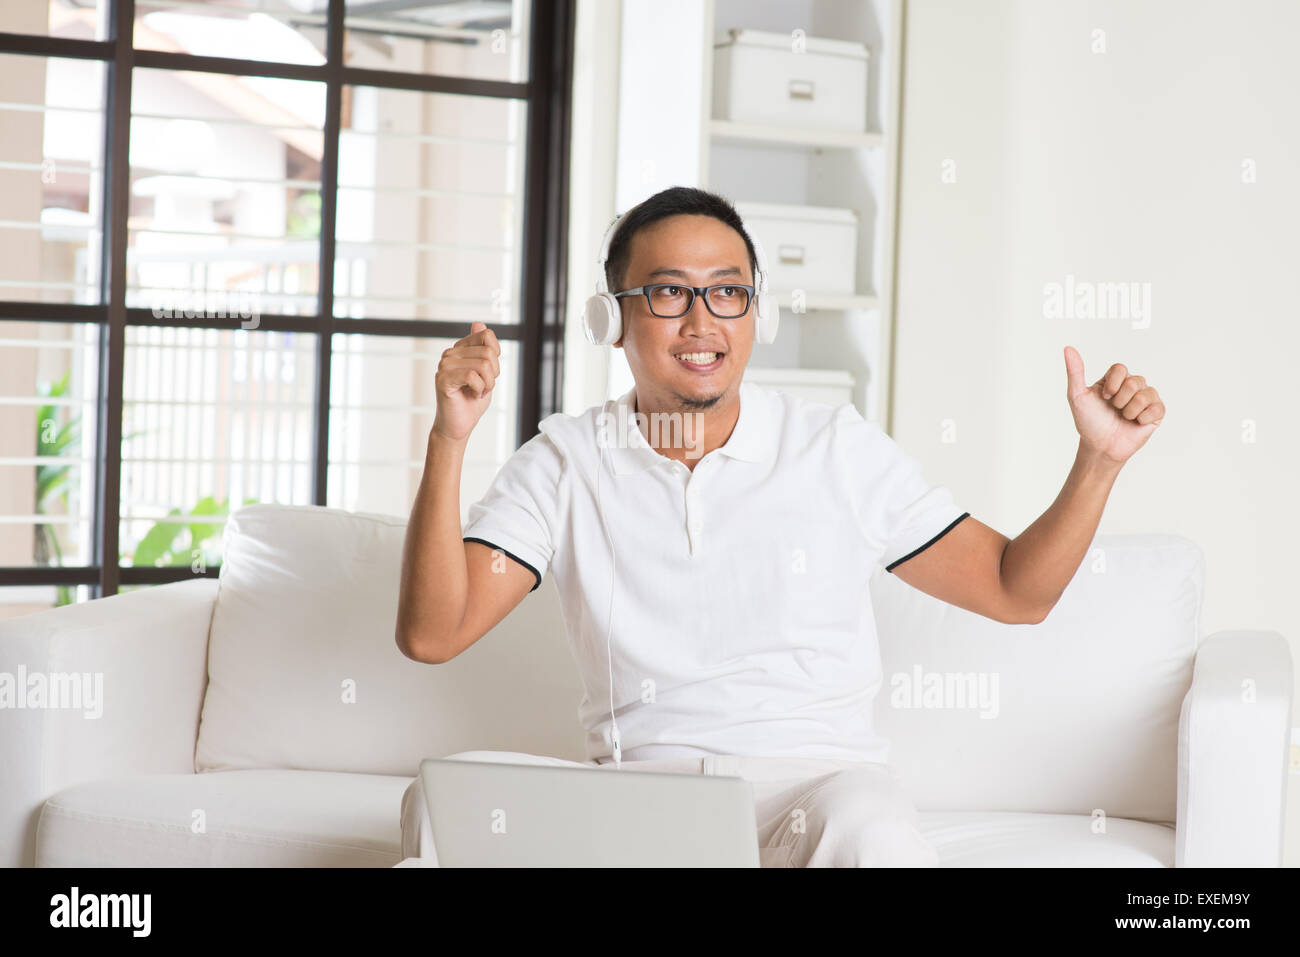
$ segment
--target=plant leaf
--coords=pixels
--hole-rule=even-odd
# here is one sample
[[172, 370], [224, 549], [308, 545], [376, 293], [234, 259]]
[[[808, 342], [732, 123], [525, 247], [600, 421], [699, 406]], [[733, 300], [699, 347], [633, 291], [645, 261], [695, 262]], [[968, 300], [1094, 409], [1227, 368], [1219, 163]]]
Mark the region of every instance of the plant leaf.
[[[151, 567], [157, 565], [159, 559], [170, 555], [175, 542], [185, 526], [181, 523], [162, 521], [154, 524], [136, 547], [132, 560], [133, 567]], [[180, 515], [179, 509], [171, 509], [168, 515]]]
[[[202, 544], [214, 536], [221, 526], [215, 523], [191, 523], [189, 527], [192, 548], [202, 548]], [[226, 515], [226, 501], [218, 503], [211, 495], [200, 500], [190, 511], [193, 515]]]

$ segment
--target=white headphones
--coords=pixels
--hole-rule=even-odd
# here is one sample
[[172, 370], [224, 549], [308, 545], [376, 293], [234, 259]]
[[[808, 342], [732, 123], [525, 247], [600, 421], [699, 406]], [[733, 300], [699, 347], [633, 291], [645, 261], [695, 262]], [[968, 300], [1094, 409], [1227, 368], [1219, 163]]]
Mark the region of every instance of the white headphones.
[[[606, 282], [605, 269], [612, 241], [622, 220], [621, 215], [611, 224], [604, 237], [597, 266], [596, 292], [587, 300], [583, 315], [583, 328], [588, 341], [594, 345], [612, 344], [621, 337], [623, 328], [620, 302], [609, 290]], [[779, 308], [775, 296], [768, 291], [768, 267], [761, 245], [748, 228], [744, 226], [744, 231], [754, 249], [758, 274], [755, 278], [755, 297], [751, 306], [754, 316], [756, 341], [765, 344], [775, 342], [779, 321]]]

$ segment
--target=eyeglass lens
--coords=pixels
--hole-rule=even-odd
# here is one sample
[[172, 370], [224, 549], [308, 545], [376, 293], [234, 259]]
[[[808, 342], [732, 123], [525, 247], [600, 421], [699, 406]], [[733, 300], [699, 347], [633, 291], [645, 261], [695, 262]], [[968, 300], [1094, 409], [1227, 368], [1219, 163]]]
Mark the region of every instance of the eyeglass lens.
[[[659, 285], [649, 289], [649, 297], [652, 314], [665, 318], [677, 318], [686, 314], [693, 305], [694, 290], [685, 286]], [[749, 293], [744, 287], [721, 285], [707, 288], [706, 303], [714, 315], [725, 318], [742, 316], [748, 308]]]

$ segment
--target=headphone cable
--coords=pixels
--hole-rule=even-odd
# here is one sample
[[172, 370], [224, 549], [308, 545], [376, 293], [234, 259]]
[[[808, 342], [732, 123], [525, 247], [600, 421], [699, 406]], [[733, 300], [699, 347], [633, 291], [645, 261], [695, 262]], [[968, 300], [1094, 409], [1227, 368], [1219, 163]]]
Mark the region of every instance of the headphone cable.
[[616, 769], [621, 771], [621, 743], [615, 714], [614, 685], [612, 662], [612, 630], [614, 606], [614, 590], [616, 583], [616, 554], [601, 504], [600, 488], [605, 458], [605, 438], [603, 432], [598, 438], [601, 454], [598, 468], [596, 488], [597, 508], [611, 554], [611, 579], [607, 625], [607, 656], [609, 671], [610, 714], [612, 727], [611, 738]]

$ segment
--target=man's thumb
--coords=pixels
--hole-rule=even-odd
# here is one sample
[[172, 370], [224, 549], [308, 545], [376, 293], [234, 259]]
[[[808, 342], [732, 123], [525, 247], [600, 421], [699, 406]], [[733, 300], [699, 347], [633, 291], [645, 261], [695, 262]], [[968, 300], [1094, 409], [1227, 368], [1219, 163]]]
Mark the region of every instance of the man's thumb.
[[472, 322], [470, 333], [472, 334], [487, 328], [484, 322], [476, 320]]
[[1071, 346], [1066, 345], [1064, 353], [1067, 375], [1069, 395], [1073, 396], [1086, 389], [1084, 378], [1084, 365], [1080, 354]]

